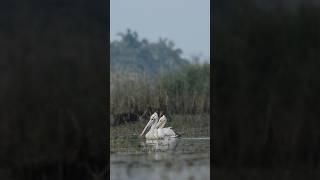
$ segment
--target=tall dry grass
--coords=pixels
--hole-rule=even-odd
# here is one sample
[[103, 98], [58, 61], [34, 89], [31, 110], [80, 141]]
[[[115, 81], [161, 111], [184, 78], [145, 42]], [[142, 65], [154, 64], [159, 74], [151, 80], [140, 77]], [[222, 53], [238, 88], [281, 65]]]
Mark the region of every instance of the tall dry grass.
[[210, 109], [210, 69], [209, 64], [191, 64], [183, 67], [182, 70], [160, 74], [155, 78], [151, 78], [145, 74], [141, 75], [131, 74], [112, 73], [110, 82], [111, 86], [110, 93], [110, 109], [112, 114], [117, 114], [127, 112], [131, 112], [140, 114], [149, 109], [154, 110], [160, 110], [170, 114], [190, 114], [209, 113]]

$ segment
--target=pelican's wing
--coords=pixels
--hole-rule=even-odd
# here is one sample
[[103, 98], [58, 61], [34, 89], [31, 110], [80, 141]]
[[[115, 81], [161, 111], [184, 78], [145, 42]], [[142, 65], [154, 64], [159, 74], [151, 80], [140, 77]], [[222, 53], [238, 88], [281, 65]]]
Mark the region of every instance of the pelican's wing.
[[172, 131], [171, 127], [167, 128], [162, 128], [162, 132], [163, 132], [165, 137], [177, 137], [177, 136], [173, 130]]

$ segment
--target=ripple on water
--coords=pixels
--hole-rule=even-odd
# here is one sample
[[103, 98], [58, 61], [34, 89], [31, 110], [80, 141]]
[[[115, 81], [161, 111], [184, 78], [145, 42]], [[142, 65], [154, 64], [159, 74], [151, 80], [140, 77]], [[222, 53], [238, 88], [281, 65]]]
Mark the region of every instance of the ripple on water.
[[147, 142], [144, 140], [136, 139], [126, 140], [125, 148], [113, 149], [114, 153], [110, 157], [110, 171], [111, 179], [137, 179], [141, 180], [146, 179], [152, 179], [156, 180], [165, 179], [209, 179], [210, 169], [210, 139], [179, 139], [175, 142]]

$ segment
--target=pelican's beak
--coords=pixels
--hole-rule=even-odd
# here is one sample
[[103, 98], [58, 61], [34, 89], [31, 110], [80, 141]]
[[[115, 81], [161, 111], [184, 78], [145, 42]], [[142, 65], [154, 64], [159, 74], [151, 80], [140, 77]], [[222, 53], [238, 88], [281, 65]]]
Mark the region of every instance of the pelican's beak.
[[140, 135], [141, 136], [143, 136], [144, 132], [146, 131], [149, 126], [151, 126], [152, 122], [152, 120], [151, 118], [145, 127]]

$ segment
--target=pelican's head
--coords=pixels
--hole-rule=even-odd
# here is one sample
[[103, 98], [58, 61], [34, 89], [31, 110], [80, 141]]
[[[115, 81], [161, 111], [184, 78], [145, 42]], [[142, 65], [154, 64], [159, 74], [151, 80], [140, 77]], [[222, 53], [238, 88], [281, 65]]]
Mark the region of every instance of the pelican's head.
[[156, 112], [152, 115], [151, 116], [149, 122], [147, 124], [140, 135], [141, 136], [143, 136], [144, 133], [147, 129], [148, 128], [150, 127], [158, 121], [158, 114]]
[[156, 126], [156, 128], [163, 128], [165, 125], [167, 121], [167, 117], [166, 119], [165, 115], [162, 115], [159, 120]]

